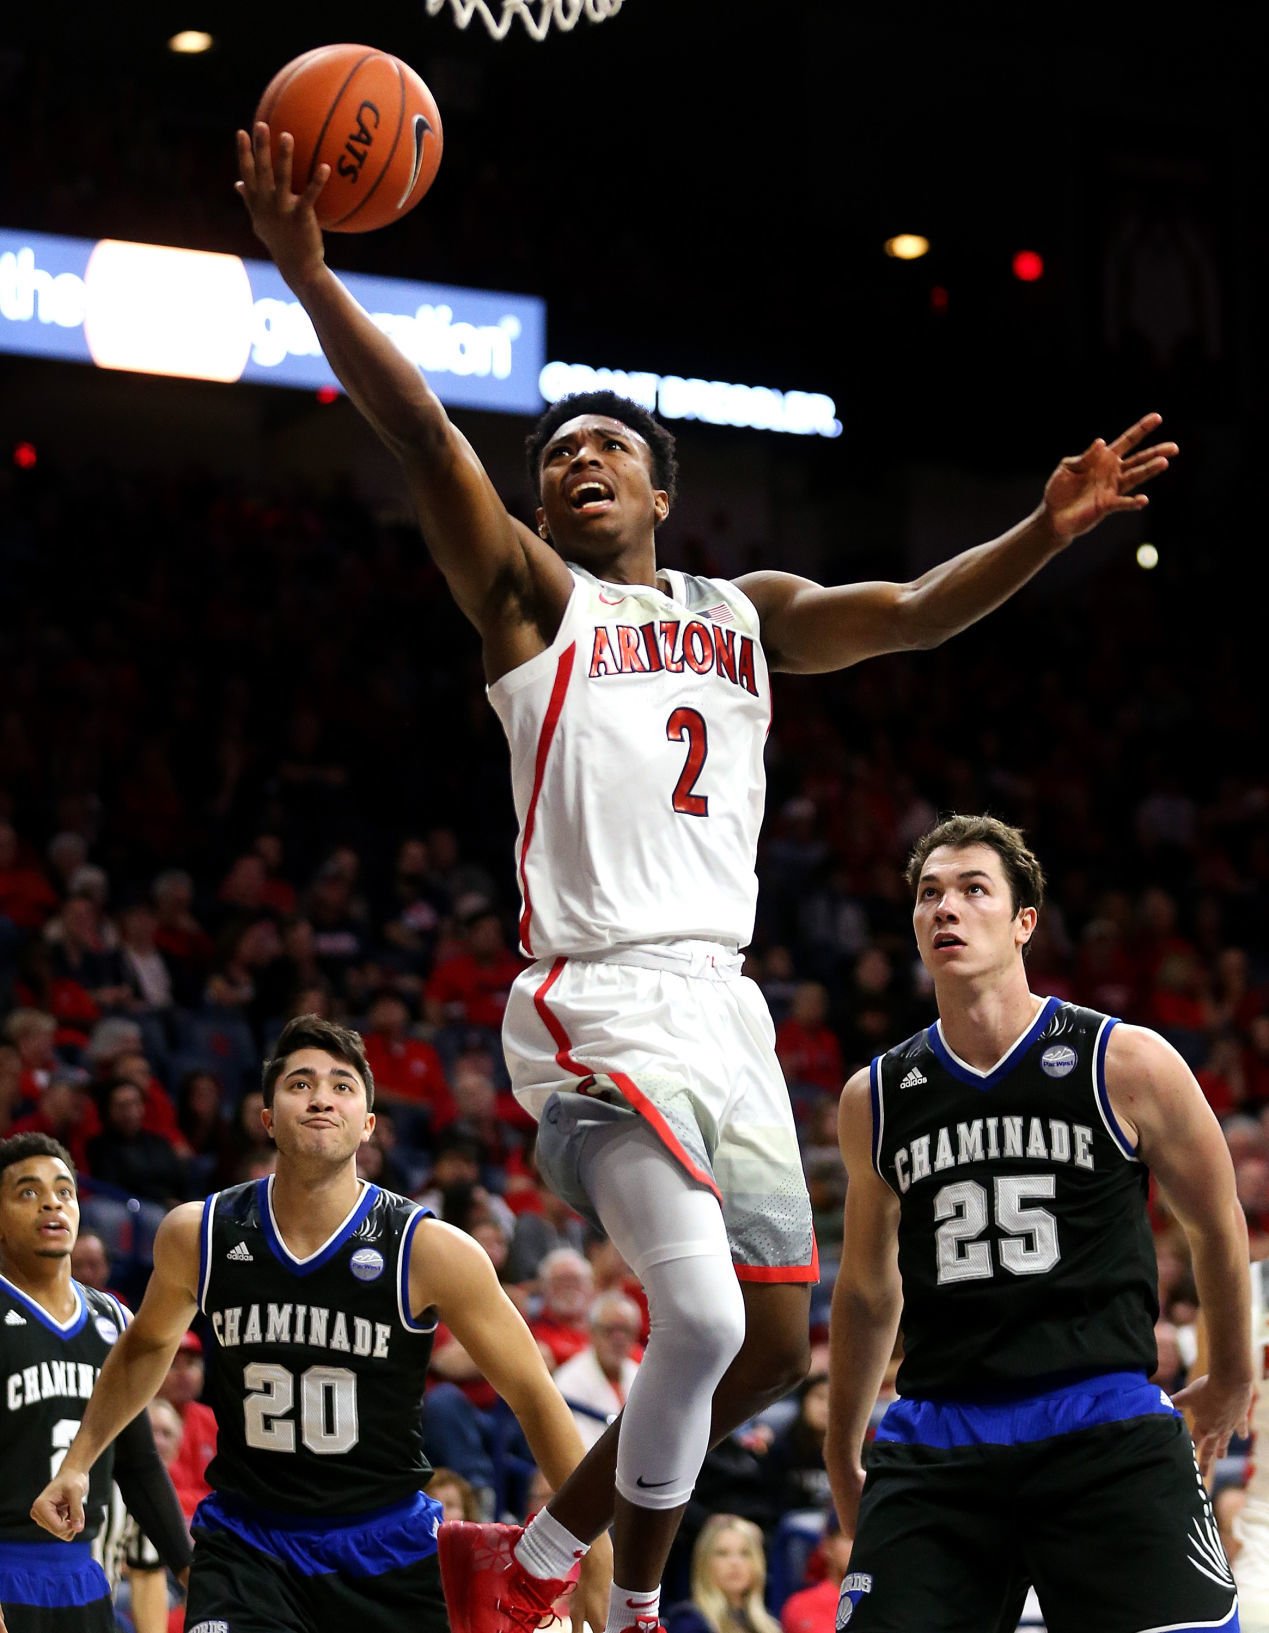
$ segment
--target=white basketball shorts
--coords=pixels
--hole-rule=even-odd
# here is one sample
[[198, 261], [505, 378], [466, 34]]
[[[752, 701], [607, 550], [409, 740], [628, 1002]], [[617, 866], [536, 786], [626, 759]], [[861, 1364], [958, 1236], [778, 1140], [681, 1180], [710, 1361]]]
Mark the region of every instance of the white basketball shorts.
[[636, 1112], [645, 1119], [691, 1177], [719, 1198], [739, 1279], [762, 1282], [816, 1282], [819, 1272], [810, 1205], [787, 1090], [775, 1052], [773, 1023], [757, 984], [740, 975], [741, 957], [713, 942], [679, 942], [613, 950], [597, 956], [541, 960], [522, 973], [512, 988], [504, 1022], [503, 1041], [516, 1098], [540, 1123], [538, 1163], [553, 1188], [579, 1210], [594, 1215], [572, 1173], [579, 1143], [590, 1128]]

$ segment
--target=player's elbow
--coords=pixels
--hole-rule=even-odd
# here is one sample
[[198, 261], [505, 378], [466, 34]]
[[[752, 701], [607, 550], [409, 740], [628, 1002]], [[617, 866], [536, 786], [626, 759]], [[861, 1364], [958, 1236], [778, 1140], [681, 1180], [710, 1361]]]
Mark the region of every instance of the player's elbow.
[[919, 651], [932, 649], [947, 640], [955, 630], [939, 619], [937, 606], [925, 586], [919, 581], [895, 586], [890, 612], [893, 651]]

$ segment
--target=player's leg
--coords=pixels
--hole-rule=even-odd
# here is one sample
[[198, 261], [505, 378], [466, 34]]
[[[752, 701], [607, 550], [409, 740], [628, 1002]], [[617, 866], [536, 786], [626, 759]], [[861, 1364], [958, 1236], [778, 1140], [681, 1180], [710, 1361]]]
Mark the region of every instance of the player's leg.
[[546, 1613], [580, 1547], [614, 1523], [614, 1585], [610, 1625], [622, 1628], [658, 1611], [660, 1576], [709, 1444], [713, 1393], [742, 1344], [745, 1310], [721, 1209], [715, 1195], [693, 1179], [641, 1118], [625, 1117], [590, 1127], [570, 1154], [588, 1204], [647, 1291], [651, 1321], [649, 1342], [621, 1419], [597, 1444], [518, 1540], [508, 1527], [449, 1525], [440, 1532], [441, 1563], [454, 1633], [500, 1633], [527, 1608]]
[[[656, 1590], [681, 1517], [710, 1443], [713, 1393], [740, 1349], [744, 1335], [745, 1304], [733, 1267], [731, 1250], [718, 1200], [691, 1179], [653, 1131], [641, 1122], [591, 1135], [579, 1163], [579, 1174], [602, 1225], [647, 1292], [651, 1322], [649, 1341], [624, 1410], [617, 1440], [615, 1475], [614, 1581], [630, 1590]], [[555, 1518], [575, 1534], [589, 1539], [602, 1528], [606, 1458], [587, 1459], [548, 1505]]]
[[1165, 1627], [1177, 1633], [1217, 1629], [1227, 1633], [1239, 1626], [1233, 1577], [1223, 1551], [1209, 1497], [1197, 1469], [1188, 1432], [1180, 1418], [1168, 1414], [1108, 1424], [1035, 1443], [1029, 1448], [1031, 1473], [1020, 1487], [1020, 1503], [1029, 1518], [1022, 1543], [1050, 1633], [1143, 1633]]

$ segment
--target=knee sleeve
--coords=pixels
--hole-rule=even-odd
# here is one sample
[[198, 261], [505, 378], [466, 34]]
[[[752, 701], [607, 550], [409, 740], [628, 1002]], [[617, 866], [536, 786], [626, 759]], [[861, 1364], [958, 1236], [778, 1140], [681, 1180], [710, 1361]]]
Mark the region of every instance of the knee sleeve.
[[713, 1391], [744, 1340], [745, 1314], [718, 1201], [708, 1191], [694, 1183], [651, 1131], [641, 1125], [604, 1133], [585, 1154], [580, 1170], [590, 1199], [613, 1242], [645, 1286], [652, 1326], [648, 1346], [626, 1403], [618, 1447], [616, 1486], [620, 1494], [635, 1505], [653, 1508], [677, 1508], [689, 1498], [708, 1447]]

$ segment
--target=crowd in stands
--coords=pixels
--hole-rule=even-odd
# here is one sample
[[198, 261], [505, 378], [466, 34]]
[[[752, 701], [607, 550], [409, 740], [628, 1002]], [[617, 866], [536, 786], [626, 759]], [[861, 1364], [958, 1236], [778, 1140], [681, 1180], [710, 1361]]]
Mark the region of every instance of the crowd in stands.
[[[201, 472], [151, 480], [97, 469], [66, 483], [44, 468], [13, 476], [0, 530], [0, 944], [0, 1134], [39, 1128], [66, 1142], [81, 1170], [87, 1214], [125, 1296], [140, 1294], [154, 1226], [171, 1204], [270, 1171], [271, 1151], [260, 1124], [259, 1066], [288, 1017], [311, 1011], [358, 1025], [376, 1078], [378, 1126], [360, 1159], [364, 1176], [418, 1198], [483, 1242], [591, 1438], [625, 1397], [647, 1334], [647, 1308], [625, 1265], [538, 1180], [531, 1123], [510, 1094], [497, 1028], [517, 971], [514, 831], [504, 744], [483, 695], [476, 645], [414, 536], [379, 522], [355, 502], [249, 491]], [[798, 1395], [712, 1453], [686, 1524], [677, 1585], [687, 1595], [690, 1552], [714, 1513], [754, 1523], [773, 1549], [790, 1513], [825, 1514], [823, 1345], [844, 1190], [835, 1132], [836, 1094], [846, 1074], [932, 1019], [930, 992], [914, 954], [900, 864], [910, 843], [945, 809], [991, 810], [1026, 827], [1052, 881], [1030, 963], [1034, 986], [1158, 1028], [1190, 1063], [1226, 1130], [1257, 1254], [1269, 1251], [1269, 779], [1252, 758], [1256, 701], [1239, 649], [1215, 648], [1180, 668], [1165, 645], [1166, 593], [1110, 576], [1009, 624], [1002, 618], [934, 653], [877, 661], [840, 676], [777, 680], [758, 930], [746, 966], [769, 1002], [802, 1138], [825, 1274], [813, 1304], [816, 1371]], [[443, 1329], [435, 1345], [429, 1448], [478, 1509], [524, 1512], [536, 1473], [469, 1358]], [[1196, 1299], [1180, 1235], [1158, 1207], [1161, 1380], [1179, 1382], [1192, 1358]], [[793, 1591], [787, 1534], [772, 1557], [771, 1604]], [[168, 1395], [188, 1432], [193, 1396]], [[763, 1633], [740, 1599], [726, 1616]]]

